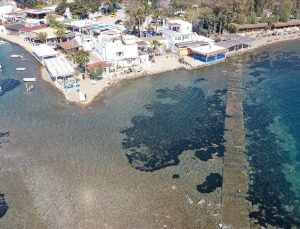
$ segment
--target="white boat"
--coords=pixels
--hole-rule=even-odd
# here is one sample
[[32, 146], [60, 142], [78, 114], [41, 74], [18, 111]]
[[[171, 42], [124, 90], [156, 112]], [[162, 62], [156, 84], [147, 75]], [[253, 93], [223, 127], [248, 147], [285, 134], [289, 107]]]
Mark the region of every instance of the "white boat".
[[6, 42], [2, 40], [0, 40], [0, 45], [6, 44]]
[[26, 70], [26, 68], [16, 68], [17, 71], [22, 71]]
[[2, 65], [0, 63], [0, 72], [2, 69]]
[[23, 58], [24, 57], [23, 54], [14, 54], [9, 57], [13, 58]]
[[36, 78], [23, 78], [23, 81], [26, 82], [36, 82]]

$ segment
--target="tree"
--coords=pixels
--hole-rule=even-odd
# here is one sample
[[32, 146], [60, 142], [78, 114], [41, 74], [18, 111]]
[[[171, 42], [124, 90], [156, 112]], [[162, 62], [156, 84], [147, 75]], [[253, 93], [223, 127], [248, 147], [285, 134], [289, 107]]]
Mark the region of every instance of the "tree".
[[153, 20], [154, 18], [156, 22], [155, 27], [156, 25], [156, 30], [157, 32], [158, 23], [162, 16], [163, 16], [163, 12], [162, 9], [155, 9], [152, 16], [153, 16]]
[[30, 8], [34, 8], [38, 3], [38, 1], [36, 0], [27, 0], [24, 2], [24, 6]]
[[237, 25], [233, 23], [230, 23], [227, 28], [230, 33], [236, 33], [237, 31]]
[[249, 23], [254, 24], [256, 24], [258, 20], [257, 17], [256, 13], [255, 12], [251, 12], [251, 13], [248, 20], [249, 20]]
[[291, 13], [292, 7], [292, 2], [288, 0], [282, 0], [279, 6], [279, 19], [281, 22], [285, 22], [289, 21]]
[[153, 55], [155, 56], [157, 52], [157, 51], [161, 45], [161, 43], [159, 41], [155, 40], [154, 40], [150, 42], [152, 47]]
[[55, 10], [57, 14], [62, 15], [64, 14], [68, 6], [67, 2], [65, 1], [67, 0], [64, 0], [60, 2], [58, 6], [57, 6]]
[[241, 13], [237, 15], [237, 23], [241, 24], [245, 24], [247, 19], [245, 14], [243, 13]]
[[46, 43], [48, 35], [46, 32], [42, 32], [38, 33], [38, 37], [37, 35], [38, 41], [39, 39], [42, 43]]
[[66, 30], [64, 26], [62, 27], [60, 26], [56, 28], [55, 34], [60, 40], [61, 42], [63, 37], [64, 39], [66, 32]]
[[115, 10], [118, 4], [119, 4], [123, 1], [119, 0], [108, 0], [105, 2], [105, 6], [106, 5], [114, 10], [112, 11], [115, 12]]
[[139, 35], [141, 38], [141, 33], [142, 33], [141, 29], [141, 25], [143, 21], [144, 21], [146, 17], [145, 13], [145, 9], [144, 7], [140, 7], [131, 11], [130, 16], [134, 18], [137, 23], [138, 21], [138, 27]]
[[63, 25], [57, 21], [53, 14], [49, 14], [51, 15], [48, 15], [46, 19], [47, 19], [47, 23], [51, 28], [55, 28], [62, 27], [61, 25]]
[[86, 64], [88, 63], [90, 56], [89, 52], [83, 50], [79, 50], [77, 51], [72, 55], [72, 59], [74, 63], [75, 63], [79, 66], [80, 66], [84, 67], [84, 71], [86, 68]]
[[90, 4], [88, 4], [85, 2], [77, 0], [77, 1], [74, 2], [69, 4], [70, 10], [72, 14], [72, 15], [76, 15], [80, 17], [80, 18], [84, 18], [88, 16], [88, 13], [90, 9]]
[[88, 70], [88, 72], [91, 78], [94, 79], [101, 79], [101, 77], [103, 73], [103, 71], [104, 71], [102, 67], [98, 67], [96, 68], [92, 68]]

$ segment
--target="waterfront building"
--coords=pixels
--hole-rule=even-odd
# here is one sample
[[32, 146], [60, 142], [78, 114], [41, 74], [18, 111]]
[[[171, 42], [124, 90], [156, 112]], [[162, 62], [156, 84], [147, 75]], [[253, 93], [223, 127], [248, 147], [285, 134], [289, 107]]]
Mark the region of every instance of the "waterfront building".
[[72, 31], [82, 33], [80, 34], [93, 35], [104, 35], [104, 34], [108, 35], [111, 33], [113, 33], [113, 30], [119, 37], [121, 34], [121, 32], [117, 26], [113, 25], [90, 20], [87, 19], [83, 20], [75, 20], [67, 19], [62, 22], [65, 24], [65, 27]]
[[83, 50], [91, 52], [92, 50], [93, 52], [94, 45], [93, 43], [95, 38], [93, 36], [89, 35], [79, 35], [81, 36], [76, 36], [75, 39], [82, 48]]
[[123, 35], [121, 39], [112, 40], [106, 37], [108, 36], [99, 36], [94, 42], [94, 53], [98, 56], [100, 60], [104, 61], [110, 65], [110, 71], [113, 71], [122, 68], [138, 66], [143, 65], [147, 65], [149, 60], [149, 55], [146, 53], [139, 53], [138, 46], [136, 41], [136, 37], [131, 35]]
[[42, 19], [46, 18], [47, 15], [54, 13], [54, 10], [52, 9], [42, 9], [38, 10], [36, 9], [32, 9], [26, 12], [26, 17], [29, 18]]
[[21, 29], [25, 27], [25, 24], [23, 23], [14, 23], [10, 24], [4, 24], [5, 28], [7, 32], [7, 34], [12, 35], [19, 35], [21, 30]]
[[238, 24], [232, 23], [232, 25], [236, 28], [236, 32], [239, 33], [258, 33], [264, 31], [268, 28], [268, 23], [264, 23], [250, 24]]
[[58, 47], [62, 49], [63, 50], [68, 53], [68, 52], [72, 52], [78, 50], [80, 50], [78, 49], [82, 47], [81, 46], [77, 41], [76, 39], [72, 39], [74, 40], [62, 42], [58, 44]]
[[193, 57], [196, 60], [198, 60], [205, 63], [212, 63], [217, 61], [224, 60], [226, 59], [226, 55], [228, 51], [227, 49], [220, 46], [218, 46], [213, 44], [209, 44], [211, 45], [207, 45], [193, 48], [189, 48], [189, 55]]
[[37, 59], [40, 62], [44, 65], [45, 65], [44, 59], [57, 58], [58, 56], [58, 52], [51, 47], [45, 44], [41, 44], [43, 45], [35, 46], [33, 48], [33, 54]]
[[38, 40], [38, 37], [39, 33], [46, 33], [47, 35], [47, 43], [51, 43], [54, 47], [55, 46], [60, 42], [73, 40], [75, 37], [75, 33], [73, 33], [70, 31], [66, 30], [65, 36], [61, 38], [56, 35], [56, 30], [50, 27], [44, 27], [42, 28], [36, 29], [33, 31], [32, 32], [32, 36], [30, 37], [29, 38], [33, 40]]
[[0, 2], [0, 19], [2, 19], [6, 14], [13, 13], [16, 9], [17, 7], [15, 2], [13, 1], [7, 1], [3, 0], [1, 1]]
[[[36, 58], [39, 61], [45, 66], [51, 78], [54, 82], [57, 87], [62, 90], [67, 88], [74, 87], [74, 83], [72, 77], [75, 71], [74, 69], [66, 58], [58, 55], [58, 52], [56, 51], [51, 47], [45, 44], [41, 44], [43, 45], [35, 46], [33, 48], [33, 54]], [[76, 83], [77, 87], [78, 83]]]
[[234, 53], [238, 51], [245, 51], [249, 49], [253, 48], [253, 45], [256, 40], [256, 38], [249, 36], [243, 36], [236, 34], [223, 34], [221, 37], [221, 41], [216, 43], [217, 45], [222, 47], [228, 49], [229, 52]]
[[186, 42], [191, 42], [193, 33], [192, 28], [192, 24], [186, 21], [180, 20], [169, 20], [166, 25], [166, 26], [163, 30], [162, 36], [168, 41], [168, 46], [165, 48], [170, 48], [174, 53], [175, 51], [175, 45], [179, 43]]
[[300, 20], [292, 20], [288, 22], [281, 22], [273, 23], [271, 27], [273, 28], [271, 29], [281, 29], [294, 28], [292, 27], [297, 28], [299, 28], [300, 26]]

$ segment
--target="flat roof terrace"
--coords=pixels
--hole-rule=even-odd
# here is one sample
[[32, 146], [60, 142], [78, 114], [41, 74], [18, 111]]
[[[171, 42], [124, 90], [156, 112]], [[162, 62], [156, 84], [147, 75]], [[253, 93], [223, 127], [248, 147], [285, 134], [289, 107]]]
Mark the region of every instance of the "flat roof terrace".
[[38, 56], [37, 57], [41, 59], [52, 56], [56, 56], [57, 55], [57, 51], [56, 51], [51, 47], [45, 44], [41, 44], [43, 45], [35, 46], [33, 48], [34, 53]]
[[224, 54], [229, 50], [220, 46], [214, 45], [205, 45], [207, 46], [202, 46], [194, 48], [191, 48], [191, 51], [196, 54], [200, 54], [200, 55], [208, 57], [217, 55], [222, 54]]
[[252, 44], [256, 39], [252, 37], [243, 36], [235, 34], [225, 34], [227, 35], [222, 35], [222, 41], [218, 42], [217, 41], [217, 45], [228, 49], [235, 46], [240, 45], [246, 45], [251, 46]]

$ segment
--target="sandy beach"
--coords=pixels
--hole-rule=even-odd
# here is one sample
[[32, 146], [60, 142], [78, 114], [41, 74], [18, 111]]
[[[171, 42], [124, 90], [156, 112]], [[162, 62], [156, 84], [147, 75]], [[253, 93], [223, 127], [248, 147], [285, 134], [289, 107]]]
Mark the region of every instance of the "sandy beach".
[[[86, 97], [86, 101], [80, 101], [80, 98], [76, 89], [71, 89], [61, 90], [65, 97], [68, 101], [84, 107], [89, 105], [96, 99], [102, 96], [103, 92], [114, 85], [124, 80], [132, 79], [140, 77], [154, 75], [175, 70], [182, 69], [190, 70], [205, 67], [209, 65], [198, 61], [193, 60], [193, 58], [189, 57], [184, 57], [186, 64], [179, 63], [178, 58], [171, 54], [160, 56], [155, 57], [155, 62], [148, 66], [144, 68], [143, 72], [135, 72], [128, 74], [116, 74], [103, 77], [103, 79], [96, 81], [89, 78], [84, 79], [80, 80], [80, 90]], [[228, 53], [228, 56], [234, 56], [239, 55], [246, 52], [252, 51], [258, 48], [266, 46], [274, 43], [292, 40], [296, 40], [300, 39], [300, 33], [292, 34], [257, 38], [253, 43], [253, 47], [247, 50], [238, 51], [233, 53]], [[32, 46], [21, 37], [14, 35], [0, 35], [0, 38], [5, 40], [19, 45], [32, 54], [33, 51]], [[54, 83], [49, 76], [47, 71], [44, 66], [41, 66], [41, 75], [42, 79], [48, 82], [57, 88]], [[212, 64], [217, 64], [220, 62], [216, 62]]]

